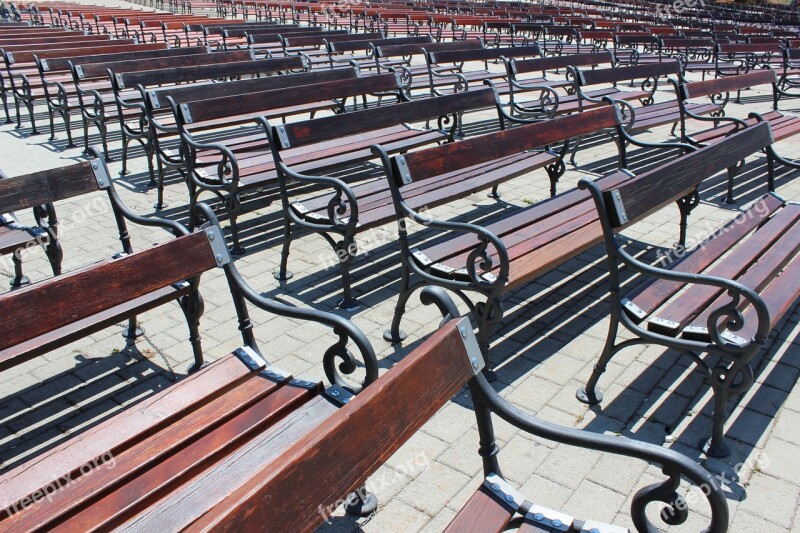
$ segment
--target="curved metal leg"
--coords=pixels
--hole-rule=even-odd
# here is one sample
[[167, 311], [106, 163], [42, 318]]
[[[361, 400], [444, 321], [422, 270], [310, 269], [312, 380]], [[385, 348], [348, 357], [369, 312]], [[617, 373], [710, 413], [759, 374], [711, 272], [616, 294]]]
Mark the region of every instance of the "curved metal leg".
[[418, 283], [412, 286], [410, 284], [410, 271], [404, 264], [402, 274], [400, 291], [393, 318], [390, 328], [385, 331], [383, 337], [386, 341], [392, 344], [396, 344], [401, 342], [407, 338], [407, 334], [400, 329], [400, 324], [405, 310], [405, 306], [413, 291], [422, 283]]
[[290, 222], [284, 218], [284, 238], [282, 246], [280, 264], [278, 272], [276, 272], [274, 276], [277, 281], [285, 281], [291, 279], [294, 273], [288, 270], [288, 259], [290, 252], [290, 247], [293, 236], [291, 229]]
[[355, 241], [342, 240], [337, 243], [335, 251], [339, 260], [343, 286], [343, 298], [336, 306], [348, 312], [355, 312], [361, 307], [361, 303], [353, 296], [352, 289], [352, 282], [350, 274], [350, 266], [355, 258], [357, 251]]
[[594, 367], [592, 373], [585, 387], [578, 389], [576, 396], [579, 401], [585, 404], [592, 405], [600, 403], [603, 398], [602, 392], [596, 389], [600, 376], [605, 372], [608, 363], [615, 353], [625, 345], [625, 342], [618, 346], [615, 343], [619, 327], [619, 323], [617, 317], [612, 316], [606, 341], [603, 351], [597, 363]]
[[182, 297], [179, 301], [181, 307], [185, 315], [190, 334], [189, 338], [192, 348], [195, 361], [189, 370], [190, 373], [198, 371], [204, 366], [204, 360], [201, 343], [201, 336], [199, 330], [199, 325], [200, 319], [204, 311], [204, 302], [202, 297], [197, 288], [199, 281], [197, 278], [188, 282], [194, 287], [191, 293]]

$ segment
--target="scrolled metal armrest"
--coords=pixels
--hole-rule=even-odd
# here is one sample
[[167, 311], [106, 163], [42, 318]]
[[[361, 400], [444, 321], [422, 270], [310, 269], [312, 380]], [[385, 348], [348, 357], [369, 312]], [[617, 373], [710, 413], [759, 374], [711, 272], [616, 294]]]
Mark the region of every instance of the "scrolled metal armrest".
[[[353, 323], [335, 314], [318, 310], [295, 307], [264, 297], [250, 286], [241, 276], [233, 261], [224, 266], [232, 290], [236, 290], [250, 303], [261, 309], [281, 316], [320, 323], [331, 328], [339, 338], [337, 342], [330, 346], [323, 355], [323, 365], [326, 376], [330, 382], [346, 388], [356, 393], [377, 379], [378, 375], [378, 364], [374, 350], [367, 338]], [[351, 374], [359, 367], [355, 357], [347, 347], [348, 341], [352, 341], [360, 353], [366, 376], [360, 385], [355, 385], [345, 380], [341, 373]], [[206, 204], [200, 203], [196, 207], [197, 213], [209, 220], [211, 224], [219, 225], [212, 211]], [[337, 366], [337, 358], [342, 360]]]
[[[234, 153], [227, 147], [218, 143], [201, 143], [193, 140], [188, 132], [181, 132], [181, 142], [184, 143], [194, 150], [207, 150], [219, 152], [220, 161], [216, 163], [218, 168], [217, 177], [219, 181], [218, 186], [198, 179], [194, 172], [191, 172], [191, 178], [197, 186], [207, 190], [226, 190], [232, 186], [238, 186], [239, 175], [238, 166]], [[226, 176], [224, 168], [229, 170], [230, 176]], [[188, 159], [191, 155], [185, 154]]]
[[[279, 170], [285, 173], [292, 179], [302, 183], [320, 185], [333, 189], [335, 193], [328, 205], [328, 214], [331, 224], [323, 224], [316, 222], [312, 222], [306, 219], [304, 223], [320, 230], [334, 230], [343, 231], [349, 234], [354, 234], [358, 223], [358, 205], [356, 196], [345, 182], [336, 178], [328, 176], [315, 176], [297, 173], [288, 168], [283, 162], [278, 162]], [[285, 194], [290, 197], [291, 191], [286, 190]], [[347, 214], [346, 221], [340, 216]]]
[[[723, 489], [712, 474], [683, 454], [653, 444], [620, 437], [615, 437], [567, 427], [544, 421], [517, 408], [497, 393], [482, 373], [478, 373], [470, 385], [473, 401], [482, 403], [492, 412], [508, 423], [528, 433], [547, 440], [564, 444], [633, 458], [660, 465], [669, 479], [640, 489], [632, 498], [631, 513], [637, 531], [658, 531], [648, 520], [646, 510], [649, 504], [657, 502], [667, 503], [667, 513], [660, 513], [670, 525], [678, 525], [684, 522], [688, 516], [688, 503], [676, 492], [682, 475], [698, 487], [709, 502], [712, 513], [708, 533], [722, 533], [727, 530], [729, 518], [727, 500]], [[460, 315], [451, 297], [441, 288], [429, 286], [421, 290], [420, 299], [424, 305], [436, 305], [443, 317], [442, 325]]]

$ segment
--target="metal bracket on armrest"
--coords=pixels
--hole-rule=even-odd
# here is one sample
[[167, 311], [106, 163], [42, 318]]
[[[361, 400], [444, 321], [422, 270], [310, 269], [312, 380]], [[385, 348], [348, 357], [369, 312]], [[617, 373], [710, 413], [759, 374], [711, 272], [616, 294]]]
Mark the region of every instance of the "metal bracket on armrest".
[[243, 346], [238, 348], [234, 351], [235, 355], [250, 369], [253, 371], [257, 371], [266, 367], [267, 363], [259, 353], [247, 346]]
[[466, 351], [472, 367], [473, 373], [476, 375], [482, 371], [485, 365], [482, 353], [474, 333], [472, 325], [467, 317], [463, 317], [458, 320], [457, 326], [465, 346]]
[[515, 512], [522, 506], [525, 501], [524, 496], [510, 485], [503, 478], [496, 474], [492, 473], [486, 477], [483, 484], [494, 494], [498, 497]]
[[580, 531], [582, 533], [631, 533], [627, 528], [620, 527], [590, 520], [587, 520], [584, 524]]
[[227, 265], [231, 261], [229, 252], [220, 228], [215, 225], [203, 228], [212, 249], [218, 268]]
[[98, 159], [96, 159], [91, 162], [91, 168], [98, 185], [99, 189], [107, 189], [110, 187], [111, 183], [110, 175], [106, 166], [103, 162]]
[[567, 532], [572, 530], [572, 526], [574, 521], [573, 517], [568, 515], [536, 504], [532, 504], [530, 509], [526, 515], [526, 519], [532, 522], [551, 528], [555, 530]]
[[349, 402], [354, 396], [354, 394], [346, 389], [337, 385], [333, 385], [324, 390], [324, 394], [328, 399], [337, 404], [341, 407]]

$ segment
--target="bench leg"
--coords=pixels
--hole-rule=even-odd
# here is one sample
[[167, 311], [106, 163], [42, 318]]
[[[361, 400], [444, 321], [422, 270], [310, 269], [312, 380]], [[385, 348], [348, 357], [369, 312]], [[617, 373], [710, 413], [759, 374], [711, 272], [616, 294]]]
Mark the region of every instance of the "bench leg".
[[239, 202], [238, 198], [229, 198], [225, 200], [228, 208], [230, 219], [230, 224], [233, 242], [233, 246], [229, 252], [233, 255], [245, 255], [245, 248], [241, 245], [239, 237], [239, 230], [237, 220], [238, 218]]
[[728, 176], [727, 185], [727, 193], [725, 203], [730, 204], [736, 203], [733, 190], [734, 184], [734, 179], [739, 170], [744, 167], [746, 161], [742, 160], [734, 166], [727, 169]]
[[128, 319], [128, 325], [124, 329], [122, 334], [123, 338], [131, 340], [135, 339], [144, 335], [144, 330], [138, 323], [137, 317], [134, 316]]
[[30, 135], [37, 135], [40, 133], [37, 128], [35, 119], [33, 102], [29, 100], [25, 100], [25, 105], [28, 111], [31, 123], [32, 130]]
[[108, 146], [108, 141], [107, 136], [108, 130], [107, 125], [104, 120], [97, 121], [97, 126], [101, 136], [101, 141], [103, 148], [104, 158], [106, 162], [112, 162], [113, 160], [110, 156]]
[[68, 110], [61, 110], [60, 113], [65, 126], [66, 133], [68, 138], [68, 142], [67, 147], [70, 148], [74, 148], [75, 145], [71, 131], [71, 118]]
[[288, 270], [288, 260], [290, 253], [290, 246], [293, 237], [289, 220], [287, 219], [288, 215], [284, 215], [284, 233], [279, 270], [274, 275], [275, 279], [281, 282], [287, 281], [293, 277], [293, 272]]
[[603, 395], [601, 391], [597, 390], [597, 384], [601, 375], [605, 372], [608, 363], [615, 353], [629, 344], [633, 344], [635, 341], [627, 341], [617, 345], [616, 340], [619, 327], [619, 320], [614, 314], [620, 311], [614, 308], [613, 310], [607, 338], [603, 350], [597, 363], [594, 367], [591, 375], [585, 387], [578, 389], [576, 396], [579, 401], [585, 404], [592, 405], [600, 403], [603, 399]]
[[352, 280], [350, 274], [350, 266], [354, 260], [357, 254], [357, 245], [354, 239], [344, 239], [335, 244], [334, 249], [338, 258], [341, 272], [343, 288], [343, 298], [338, 302], [337, 307], [348, 312], [355, 312], [361, 307], [361, 303], [353, 296], [352, 289]]
[[481, 399], [482, 397], [480, 390], [475, 380], [470, 380], [468, 385], [473, 404], [473, 408], [476, 416], [479, 435], [479, 448], [478, 453], [482, 459], [485, 476], [493, 473], [501, 475], [500, 467], [497, 458], [499, 452], [499, 448], [496, 442], [493, 426], [491, 411]]
[[8, 97], [5, 91], [5, 87], [0, 86], [0, 100], [2, 100], [3, 107], [6, 118], [5, 124], [11, 124], [13, 121], [10, 116], [8, 104]]
[[52, 141], [56, 139], [55, 131], [54, 116], [54, 112], [53, 108], [48, 105], [48, 113], [49, 123], [50, 135], [49, 140]]
[[185, 315], [190, 334], [189, 338], [192, 348], [195, 361], [188, 371], [191, 373], [200, 370], [204, 365], [204, 360], [201, 343], [201, 337], [199, 329], [199, 325], [200, 319], [204, 311], [204, 302], [198, 288], [199, 282], [199, 278], [194, 278], [188, 281], [192, 287], [192, 292], [182, 297], [179, 301], [179, 303]]
[[[551, 198], [557, 194], [557, 184], [560, 178], [566, 172], [566, 167], [563, 161], [563, 153], [562, 157], [556, 162], [545, 167], [547, 173], [550, 180], [550, 190]], [[569, 144], [565, 143], [564, 147], [565, 153], [568, 145]]]
[[699, 446], [708, 457], [722, 458], [730, 456], [730, 449], [724, 440], [724, 425], [727, 419], [728, 403], [731, 395], [744, 393], [752, 386], [754, 379], [752, 368], [748, 363], [742, 364], [735, 362], [726, 365], [721, 362], [711, 371], [710, 380], [714, 394], [714, 410], [712, 416], [712, 435], [710, 439], [701, 441]]
[[402, 276], [401, 280], [400, 291], [393, 318], [390, 328], [386, 330], [383, 335], [384, 340], [394, 345], [403, 341], [407, 338], [406, 333], [400, 329], [400, 324], [405, 310], [405, 306], [413, 291], [422, 284], [417, 282], [414, 286], [410, 285], [410, 271], [404, 263], [402, 270]]
[[16, 288], [27, 285], [31, 282], [28, 277], [23, 275], [22, 268], [22, 261], [18, 251], [21, 251], [21, 249], [17, 249], [12, 255], [12, 261], [14, 265], [15, 277], [11, 280], [10, 285], [11, 287]]

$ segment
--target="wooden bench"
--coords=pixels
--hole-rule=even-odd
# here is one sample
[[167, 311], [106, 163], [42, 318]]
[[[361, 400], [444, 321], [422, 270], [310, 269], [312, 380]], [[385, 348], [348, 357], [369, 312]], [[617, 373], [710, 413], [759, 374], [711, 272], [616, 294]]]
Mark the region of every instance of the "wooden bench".
[[[508, 293], [549, 271], [601, 241], [602, 235], [593, 215], [588, 194], [575, 190], [556, 195], [548, 200], [485, 221], [480, 225], [434, 220], [420, 208], [438, 203], [437, 189], [455, 181], [471, 192], [473, 182], [480, 183], [481, 177], [504, 177], [516, 171], [513, 177], [526, 174], [530, 167], [531, 150], [542, 145], [553, 145], [588, 133], [611, 129], [621, 132], [623, 127], [615, 105], [470, 138], [457, 142], [395, 156], [381, 154], [393, 200], [395, 216], [404, 223], [398, 224], [402, 267], [400, 294], [391, 327], [384, 333], [387, 341], [398, 342], [406, 338], [400, 327], [406, 303], [413, 291], [425, 284], [434, 284], [455, 292], [470, 305], [479, 326], [479, 342], [485, 354], [488, 349], [489, 336], [503, 315], [502, 299]], [[407, 231], [406, 218], [436, 232], [425, 244]], [[568, 149], [569, 142], [565, 142], [556, 162], [561, 162]], [[610, 179], [623, 181], [628, 174], [622, 172]], [[475, 302], [467, 293], [474, 294], [481, 300]], [[466, 182], [465, 176], [479, 176]], [[550, 152], [544, 151], [539, 157], [546, 157]]]
[[[186, 229], [172, 221], [156, 218], [142, 217], [132, 212], [122, 203], [111, 181], [108, 169], [97, 151], [92, 149], [93, 158], [89, 161], [61, 168], [0, 180], [0, 191], [3, 201], [0, 211], [8, 213], [33, 207], [38, 226], [31, 228], [5, 221], [0, 228], [0, 254], [11, 254], [15, 267], [14, 287], [28, 285], [29, 281], [22, 273], [22, 252], [33, 246], [43, 246], [57, 279], [65, 275], [61, 272], [62, 249], [58, 237], [58, 218], [53, 204], [59, 201], [99, 191], [106, 193], [114, 214], [121, 243], [121, 255], [130, 255], [133, 251], [126, 220], [140, 225], [160, 227], [177, 236], [187, 233]], [[186, 281], [152, 288], [136, 298], [109, 305], [102, 311], [75, 318], [63, 309], [78, 300], [50, 300], [51, 313], [63, 313], [62, 324], [41, 329], [41, 322], [20, 327], [24, 330], [9, 336], [0, 350], [0, 370], [14, 366], [123, 320], [128, 320], [128, 326], [122, 335], [129, 339], [134, 339], [144, 334], [136, 319], [138, 314], [172, 301], [178, 301], [186, 316], [195, 360], [193, 370], [199, 369], [204, 362], [198, 327], [203, 305], [197, 289], [199, 279], [188, 276]], [[124, 285], [114, 288], [104, 283], [99, 283], [97, 289], [107, 293], [127, 293]], [[21, 293], [19, 297], [13, 296], [15, 302], [27, 302], [25, 289], [17, 289], [10, 294]], [[33, 285], [50, 284], [51, 279]]]
[[[245, 76], [273, 75], [305, 71], [309, 66], [300, 55], [280, 58], [218, 62], [188, 66], [179, 66], [167, 69], [161, 68], [145, 70], [111, 67], [107, 71], [116, 106], [116, 116], [119, 120], [122, 134], [122, 165], [121, 174], [127, 173], [128, 144], [132, 141], [137, 141], [142, 145], [148, 159], [148, 169], [150, 173], [150, 186], [156, 186], [154, 163], [157, 151], [156, 138], [150, 120], [155, 118], [155, 109], [150, 108], [148, 113], [147, 91], [152, 88], [163, 88], [178, 87], [184, 89], [191, 85], [199, 92], [203, 90], [213, 92], [220, 79], [229, 79], [238, 80]], [[113, 117], [113, 112], [106, 114], [105, 108], [94, 106], [94, 111], [102, 109], [101, 117], [92, 113], [93, 118], [108, 122]]]
[[[800, 132], [800, 117], [786, 115], [777, 109], [779, 93], [777, 86], [777, 77], [773, 70], [756, 70], [749, 73], [690, 83], [681, 84], [678, 90], [681, 114], [681, 136], [683, 141], [698, 146], [709, 145], [720, 141], [734, 132], [761, 122], [769, 122], [775, 142], [792, 138]], [[731, 116], [703, 117], [699, 116], [690, 109], [692, 99], [708, 97], [723, 108], [729, 101], [732, 92], [770, 84], [773, 91], [773, 111], [762, 114], [749, 112], [747, 120]], [[771, 144], [766, 149], [768, 155], [769, 169], [767, 180], [770, 192], [775, 190], [772, 162], [776, 161], [795, 169], [800, 168], [800, 163], [788, 159], [778, 154]], [[712, 121], [721, 125], [713, 128], [689, 132], [687, 126], [688, 119], [708, 122]], [[726, 202], [734, 203], [733, 180], [729, 179]]]
[[[552, 441], [638, 459], [662, 466], [665, 480], [639, 490], [631, 504], [632, 521], [640, 531], [653, 528], [646, 515], [647, 506], [666, 499], [668, 507], [661, 520], [680, 524], [688, 515], [688, 503], [674, 491], [683, 476], [704, 491], [711, 513], [708, 532], [723, 533], [727, 530], [728, 510], [723, 490], [708, 472], [682, 454], [654, 445], [557, 426], [523, 413], [499, 396], [480, 373], [484, 362], [467, 319], [448, 320], [427, 340], [355, 397], [334, 375], [333, 386], [297, 378], [269, 364], [256, 345], [251, 330], [245, 330], [245, 345], [177, 384], [146, 399], [0, 475], [5, 511], [0, 518], [3, 529], [25, 530], [58, 527], [67, 530], [109, 529], [180, 530], [258, 530], [268, 523], [272, 531], [311, 532], [327, 518], [328, 511], [345, 502], [351, 512], [368, 515], [378, 503], [365, 487], [366, 480], [454, 395], [467, 384], [475, 407], [485, 479], [453, 520], [446, 531], [502, 531], [516, 515], [524, 530], [620, 533], [625, 529], [590, 520], [579, 520], [526, 499], [503, 479], [493, 427], [493, 414], [525, 432]], [[51, 295], [83, 303], [73, 306], [78, 314], [104, 307], [108, 296], [97, 288], [110, 282], [123, 284], [133, 296], [155, 284], [163, 284], [218, 266], [208, 235], [220, 229], [213, 225], [199, 232], [29, 292], [26, 310], [47, 312]], [[323, 357], [327, 369], [351, 339], [361, 350], [376, 378], [377, 366], [365, 337], [350, 323], [332, 314], [298, 310], [261, 297], [242, 281], [232, 262], [222, 259], [239, 310], [246, 309], [244, 298], [256, 307], [332, 326], [340, 340]], [[445, 295], [431, 291], [424, 295], [451, 318], [456, 309]], [[38, 322], [57, 323], [60, 314], [35, 315]], [[28, 315], [10, 313], [20, 319], [2, 324], [6, 332]], [[14, 304], [13, 296], [0, 299], [3, 310]]]
[[[507, 94], [509, 89], [504, 72], [497, 70], [489, 70], [489, 61], [499, 62], [504, 59], [537, 57], [542, 55], [537, 44], [527, 46], [500, 47], [460, 50], [426, 51], [424, 55], [428, 69], [428, 77], [431, 95], [442, 95], [441, 86], [451, 88], [452, 92], [467, 91], [471, 87], [480, 86], [484, 80], [492, 80], [494, 88], [500, 94]], [[542, 85], [556, 85], [560, 83], [542, 78], [535, 81]]]
[[[637, 134], [659, 126], [673, 124], [673, 132], [681, 120], [681, 106], [677, 98], [659, 102], [655, 102], [655, 93], [661, 81], [669, 77], [680, 78], [681, 70], [679, 61], [668, 61], [633, 66], [591, 70], [569, 67], [574, 81], [578, 107], [580, 111], [586, 106], [593, 106], [607, 104], [614, 104], [620, 107], [625, 123], [626, 141]], [[592, 95], [588, 88], [600, 86], [614, 86], [628, 80], [641, 80], [638, 93], [644, 95], [638, 99], [641, 105], [634, 106], [628, 96], [620, 98], [624, 93], [606, 95], [599, 97]], [[714, 115], [714, 119], [721, 111], [722, 107], [714, 103], [684, 103], [684, 108], [695, 116]], [[574, 146], [571, 158], [572, 163], [579, 146], [580, 141]]]
[[[127, 62], [137, 59], [154, 59], [207, 53], [206, 48], [184, 48], [170, 49], [163, 45], [155, 45], [142, 50], [139, 46], [132, 50], [99, 55], [98, 54], [46, 58], [33, 55], [38, 72], [42, 98], [48, 106], [51, 140], [55, 140], [55, 123], [54, 118], [56, 114], [63, 120], [68, 140], [68, 147], [74, 147], [72, 132], [70, 112], [80, 108], [81, 101], [76, 83], [71, 71], [71, 64], [87, 66], [93, 63]], [[108, 96], [108, 85], [87, 79], [80, 81], [89, 89], [96, 90], [99, 94]], [[88, 134], [84, 139], [84, 148], [88, 150]], [[107, 99], [101, 98], [98, 103], [102, 107]], [[85, 112], [81, 117], [85, 121]]]
[[[137, 89], [142, 93], [147, 137], [146, 148], [153, 156], [157, 165], [158, 200], [155, 205], [156, 209], [164, 208], [163, 194], [164, 182], [168, 172], [175, 170], [185, 175], [188, 169], [186, 161], [180, 150], [180, 129], [167, 99], [171, 98], [177, 103], [214, 98], [241, 96], [246, 94], [357, 78], [358, 72], [354, 69], [331, 69], [242, 80], [237, 80], [226, 83], [199, 84], [184, 84], [162, 87], [145, 87], [138, 83]], [[312, 116], [318, 111], [334, 108], [340, 104], [332, 101], [309, 103], [304, 107], [293, 106], [269, 110], [273, 116], [285, 116], [308, 113]], [[226, 121], [209, 120], [204, 122], [192, 121], [191, 131], [202, 136], [194, 139], [202, 142], [203, 134], [215, 135], [214, 130], [224, 129]], [[300, 56], [259, 61], [269, 61], [275, 64], [286, 62], [298, 62], [305, 65]], [[127, 123], [125, 128], [134, 131], [141, 127], [138, 123]], [[222, 73], [230, 67], [218, 66], [211, 69]], [[153, 79], [160, 79], [163, 73], [156, 71]], [[233, 137], [240, 137], [242, 132], [234, 132]]]
[[[26, 107], [31, 122], [32, 134], [39, 134], [33, 112], [34, 101], [43, 96], [43, 90], [40, 85], [39, 76], [34, 57], [44, 58], [76, 56], [82, 56], [91, 51], [96, 54], [113, 53], [129, 50], [136, 44], [133, 39], [108, 41], [106, 46], [98, 46], [94, 42], [82, 43], [56, 43], [50, 46], [40, 45], [33, 47], [24, 44], [24, 50], [8, 50], [6, 46], [1, 52], [5, 66], [5, 93], [9, 94], [14, 98], [16, 111], [17, 127], [21, 129], [21, 115], [19, 111], [21, 104]], [[161, 47], [158, 45], [137, 45], [147, 47]]]
[[[408, 44], [384, 46], [376, 46], [373, 53], [377, 72], [385, 72], [390, 69], [400, 74], [404, 89], [410, 94], [414, 91], [422, 89], [427, 95], [431, 94], [430, 84], [431, 82], [428, 76], [427, 66], [412, 64], [414, 58], [428, 53], [449, 50], [476, 49], [483, 48], [481, 41], [477, 39], [463, 41]], [[441, 82], [452, 85], [452, 79]]]
[[278, 117], [309, 113], [321, 109], [343, 112], [348, 110], [347, 101], [352, 98], [355, 104], [349, 110], [359, 109], [358, 97], [362, 99], [362, 107], [367, 107], [366, 95], [379, 94], [402, 101], [405, 97], [395, 74], [382, 74], [343, 79], [310, 85], [292, 86], [247, 93], [246, 100], [237, 94], [220, 96], [177, 103], [172, 97], [167, 97], [181, 135], [181, 151], [186, 168], [186, 180], [190, 195], [189, 208], [191, 214], [200, 195], [209, 193], [223, 200], [230, 224], [234, 246], [233, 251], [237, 255], [245, 252], [239, 240], [237, 218], [243, 211], [241, 194], [276, 184], [277, 176], [267, 140], [263, 133], [243, 133], [234, 130], [224, 139], [207, 142], [195, 135], [195, 125], [207, 129], [209, 124], [230, 128], [237, 125], [263, 123], [264, 117]]
[[[770, 146], [773, 140], [768, 123], [761, 123], [735, 133], [716, 143], [620, 184], [581, 182], [581, 188], [589, 190], [594, 198], [605, 238], [611, 284], [611, 322], [608, 340], [588, 383], [577, 395], [584, 402], [595, 403], [603, 399], [596, 386], [611, 357], [620, 350], [634, 344], [654, 343], [688, 354], [708, 380], [714, 393], [713, 427], [710, 441], [700, 443], [708, 457], [725, 457], [731, 452], [723, 439], [729, 399], [747, 391], [755, 381], [750, 361], [767, 343], [769, 333], [800, 297], [800, 286], [797, 281], [800, 270], [800, 204], [787, 202], [771, 193], [757, 200], [729, 222], [711, 232], [708, 237], [677, 250], [668, 250], [664, 259], [653, 265], [642, 262], [625, 251], [617, 237], [619, 231], [676, 200], [697, 195], [697, 187], [705, 180], [726, 169], [734, 169], [741, 160]], [[622, 291], [618, 285], [620, 263], [639, 277]], [[617, 332], [620, 324], [635, 337], [618, 343]]]

